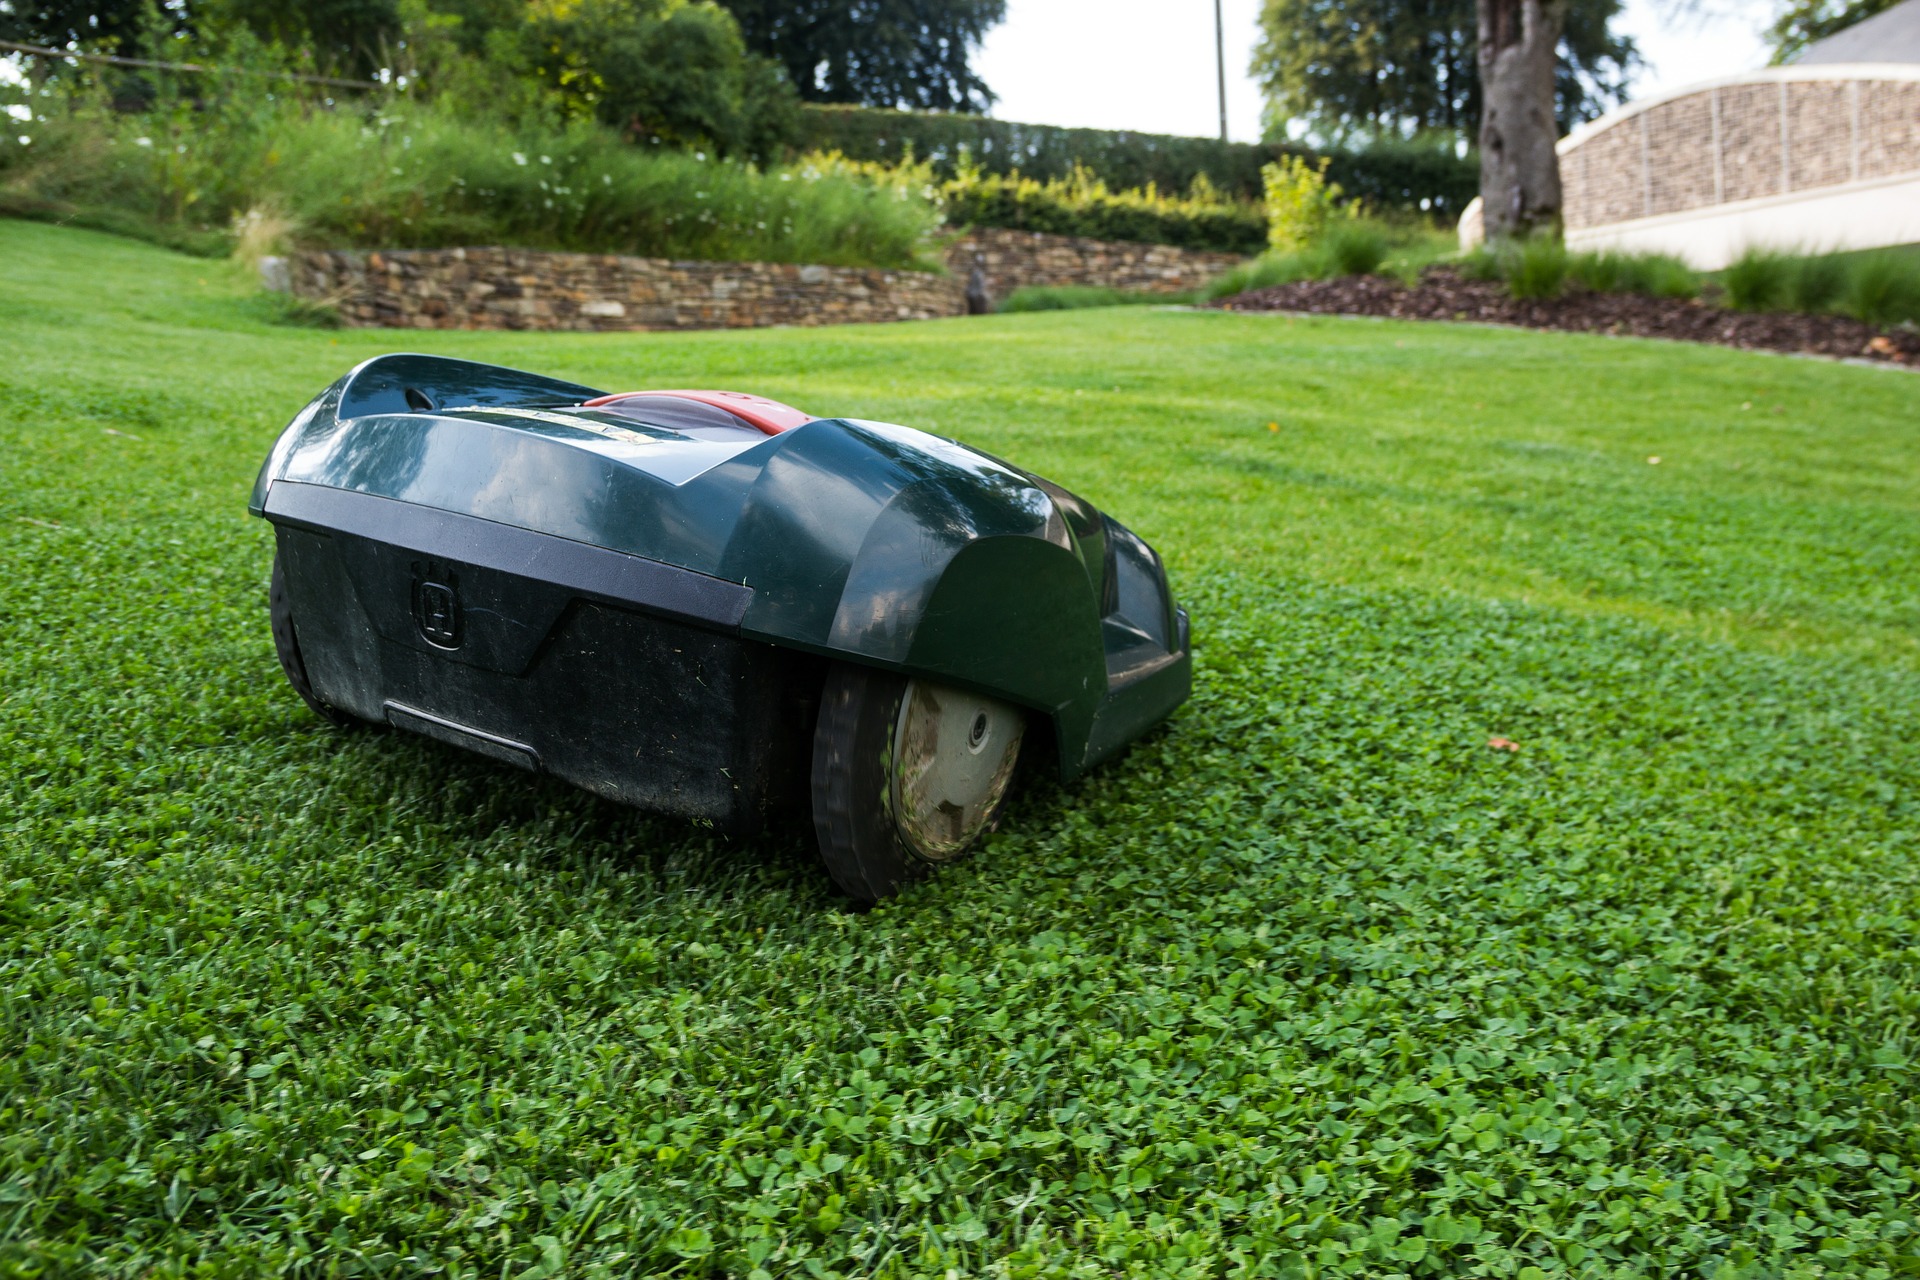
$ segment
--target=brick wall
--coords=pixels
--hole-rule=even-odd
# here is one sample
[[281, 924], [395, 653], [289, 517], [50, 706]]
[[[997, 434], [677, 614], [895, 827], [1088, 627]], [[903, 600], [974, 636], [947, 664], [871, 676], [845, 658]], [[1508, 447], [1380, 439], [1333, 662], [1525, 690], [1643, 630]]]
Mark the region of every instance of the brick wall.
[[1082, 284], [1170, 293], [1192, 289], [1240, 261], [1233, 255], [984, 228], [959, 239], [948, 249], [949, 274], [763, 263], [680, 262], [622, 256], [489, 248], [377, 251], [314, 251], [297, 254], [287, 265], [287, 283], [299, 296], [333, 303], [348, 326], [599, 331], [795, 326], [921, 319], [966, 314], [966, 283], [977, 260], [995, 300], [1025, 285]]
[[1566, 227], [1576, 230], [1732, 202], [1920, 172], [1920, 80], [1796, 78], [1789, 74], [1718, 87], [1660, 102], [1582, 138], [1561, 155]]

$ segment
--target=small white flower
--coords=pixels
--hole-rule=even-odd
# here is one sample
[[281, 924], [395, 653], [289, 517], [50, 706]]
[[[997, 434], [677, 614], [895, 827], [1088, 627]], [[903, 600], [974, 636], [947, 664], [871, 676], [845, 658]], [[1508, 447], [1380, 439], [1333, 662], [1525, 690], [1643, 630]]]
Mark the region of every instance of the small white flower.
[[550, 165], [552, 162], [549, 156], [544, 155], [540, 155], [540, 162], [544, 165]]
[[527, 158], [523, 153], [516, 151], [511, 153], [513, 159], [516, 165], [523, 166], [527, 165]]
[[149, 148], [153, 145], [151, 139], [147, 137], [139, 137], [134, 140], [136, 145]]

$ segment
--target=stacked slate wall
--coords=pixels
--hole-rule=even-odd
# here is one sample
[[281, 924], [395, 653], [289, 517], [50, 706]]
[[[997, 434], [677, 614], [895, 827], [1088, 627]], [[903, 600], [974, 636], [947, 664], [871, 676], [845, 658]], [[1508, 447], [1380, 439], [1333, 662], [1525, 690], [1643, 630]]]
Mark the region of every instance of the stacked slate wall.
[[967, 313], [966, 285], [977, 264], [995, 301], [1026, 285], [1091, 285], [1168, 293], [1194, 289], [1239, 261], [1232, 255], [996, 229], [980, 229], [958, 239], [947, 248], [948, 273], [763, 263], [683, 262], [622, 256], [494, 248], [372, 251], [307, 251], [274, 268], [296, 295], [335, 306], [346, 325], [360, 327], [605, 331], [800, 326], [936, 318]]

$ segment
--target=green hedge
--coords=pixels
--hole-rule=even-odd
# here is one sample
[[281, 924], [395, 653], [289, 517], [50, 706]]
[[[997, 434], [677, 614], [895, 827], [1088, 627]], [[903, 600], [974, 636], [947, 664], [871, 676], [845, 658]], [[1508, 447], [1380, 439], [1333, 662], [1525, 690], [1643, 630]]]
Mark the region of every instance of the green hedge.
[[1266, 220], [1259, 206], [1245, 202], [1225, 203], [1152, 194], [1138, 190], [1116, 191], [1070, 178], [1042, 183], [1026, 176], [987, 175], [960, 178], [943, 183], [939, 192], [949, 224], [989, 226], [1111, 240], [1166, 244], [1185, 248], [1253, 255], [1266, 248]]
[[1028, 124], [967, 115], [808, 105], [801, 113], [799, 142], [803, 149], [840, 152], [849, 158], [895, 164], [909, 155], [933, 162], [941, 176], [949, 176], [963, 147], [988, 174], [1019, 173], [1044, 180], [1066, 178], [1077, 162], [1117, 189], [1155, 185], [1162, 190], [1185, 191], [1202, 172], [1225, 194], [1255, 201], [1262, 195], [1260, 166], [1282, 155], [1297, 154], [1316, 161], [1322, 153], [1330, 160], [1329, 177], [1349, 194], [1388, 209], [1424, 209], [1441, 216], [1456, 216], [1478, 192], [1478, 159], [1473, 154], [1463, 158], [1432, 144], [1397, 142], [1376, 144], [1364, 150], [1319, 152], [1286, 144], [1224, 143], [1214, 139]]

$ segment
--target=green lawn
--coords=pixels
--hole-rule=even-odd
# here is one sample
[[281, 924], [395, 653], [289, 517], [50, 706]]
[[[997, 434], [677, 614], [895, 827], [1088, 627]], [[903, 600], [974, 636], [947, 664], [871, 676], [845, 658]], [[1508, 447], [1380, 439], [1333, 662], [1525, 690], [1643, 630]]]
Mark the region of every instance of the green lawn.
[[[276, 326], [230, 267], [92, 233], [0, 221], [0, 1276], [1116, 1275], [1883, 1276], [1920, 1272], [1920, 380], [1901, 372], [1646, 342], [1474, 328], [1118, 308], [821, 331], [609, 336], [331, 332]], [[953, 434], [1080, 490], [1159, 546], [1196, 624], [1197, 693], [1167, 728], [1076, 786], [1031, 786], [979, 857], [867, 915], [840, 909], [800, 838], [733, 844], [401, 735], [328, 729], [284, 686], [266, 628], [269, 529], [243, 512], [253, 472], [290, 413], [354, 361], [394, 348], [499, 360], [606, 386], [722, 385]]]

